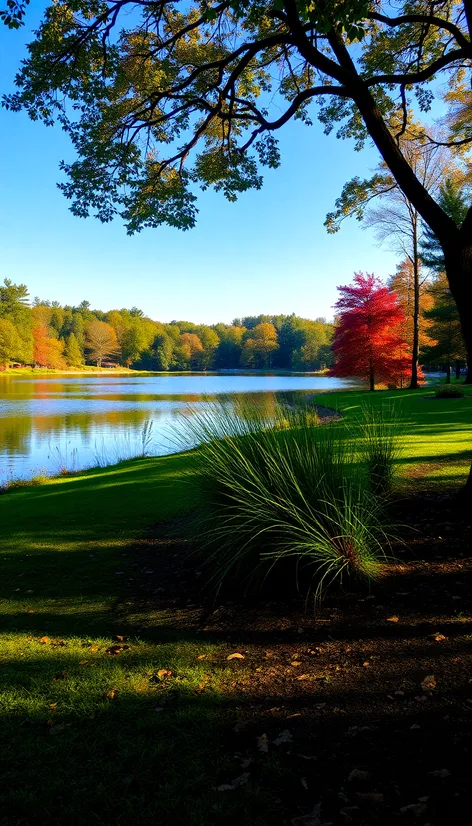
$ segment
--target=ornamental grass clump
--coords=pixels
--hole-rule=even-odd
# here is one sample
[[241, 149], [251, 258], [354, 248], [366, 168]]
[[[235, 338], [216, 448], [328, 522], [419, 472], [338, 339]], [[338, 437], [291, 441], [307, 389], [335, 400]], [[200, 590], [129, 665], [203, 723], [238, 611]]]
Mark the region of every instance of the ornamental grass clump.
[[400, 411], [392, 404], [383, 404], [379, 407], [364, 406], [356, 423], [356, 427], [360, 438], [360, 456], [366, 467], [371, 492], [374, 497], [382, 499], [390, 496], [393, 489], [396, 470], [396, 463], [402, 452], [402, 435], [403, 429]]
[[197, 542], [209, 580], [216, 591], [225, 585], [258, 588], [270, 578], [281, 579], [290, 587], [288, 576], [298, 588], [320, 597], [327, 587], [352, 575], [370, 580], [381, 574], [385, 557], [383, 548], [387, 539], [378, 503], [366, 489], [360, 466], [354, 462], [344, 428], [318, 425], [311, 410], [276, 407], [270, 414], [260, 409], [223, 402], [209, 404], [198, 414], [185, 420], [184, 430], [187, 442], [199, 445], [194, 452], [193, 485], [197, 474], [202, 493], [201, 517]]

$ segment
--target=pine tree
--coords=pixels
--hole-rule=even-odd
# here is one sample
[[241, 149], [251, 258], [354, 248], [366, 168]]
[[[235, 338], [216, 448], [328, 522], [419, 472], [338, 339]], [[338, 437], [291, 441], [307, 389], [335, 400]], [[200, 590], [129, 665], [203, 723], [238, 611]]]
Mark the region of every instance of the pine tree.
[[84, 363], [82, 352], [74, 333], [71, 333], [67, 339], [64, 354], [65, 358], [68, 365], [74, 367], [81, 367]]

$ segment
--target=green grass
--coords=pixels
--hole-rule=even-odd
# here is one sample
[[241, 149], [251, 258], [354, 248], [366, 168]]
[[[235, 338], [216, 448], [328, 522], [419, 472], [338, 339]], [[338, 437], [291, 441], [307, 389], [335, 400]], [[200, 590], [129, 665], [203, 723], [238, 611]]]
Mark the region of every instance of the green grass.
[[[213, 789], [242, 773], [229, 740], [237, 702], [234, 671], [243, 678], [247, 662], [227, 662], [228, 643], [209, 641], [206, 635], [180, 630], [172, 617], [157, 610], [144, 618], [129, 589], [128, 580], [132, 575], [133, 545], [152, 524], [174, 516], [198, 501], [198, 488], [182, 490], [190, 457], [183, 455], [133, 461], [114, 467], [46, 481], [43, 485], [19, 488], [0, 496], [1, 626], [0, 654], [1, 822], [7, 826], [53, 823], [127, 824], [158, 823], [204, 826], [212, 824], [265, 824], [272, 822], [262, 778], [259, 788], [250, 784], [226, 795]], [[395, 459], [404, 485], [450, 486], [465, 481], [472, 456], [472, 388], [464, 387], [465, 399], [428, 401], [434, 390], [336, 393], [321, 397], [320, 403], [342, 409], [353, 429], [361, 404], [401, 403], [404, 431], [404, 452]], [[115, 655], [108, 653], [115, 635], [126, 635], [128, 648]], [[159, 678], [160, 669], [172, 672]]]

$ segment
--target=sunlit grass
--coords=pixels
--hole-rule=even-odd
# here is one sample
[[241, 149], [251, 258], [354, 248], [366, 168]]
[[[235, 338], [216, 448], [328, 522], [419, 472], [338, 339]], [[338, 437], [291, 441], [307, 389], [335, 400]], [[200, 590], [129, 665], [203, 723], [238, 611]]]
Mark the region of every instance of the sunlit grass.
[[[238, 681], [248, 673], [247, 661], [237, 662], [237, 677], [227, 661], [228, 645], [180, 632], [170, 613], [150, 608], [145, 617], [130, 596], [134, 543], [156, 523], [179, 515], [199, 503], [199, 486], [183, 484], [191, 465], [191, 456], [179, 455], [133, 461], [24, 487], [0, 496], [0, 614], [3, 634], [0, 639], [0, 724], [2, 741], [0, 805], [5, 826], [53, 822], [58, 815], [69, 826], [165, 822], [169, 826], [241, 823], [257, 826], [268, 823], [265, 786], [250, 783], [235, 795], [223, 797], [214, 790], [215, 782], [237, 776], [227, 735], [233, 724]], [[401, 401], [404, 450], [394, 459], [400, 480], [411, 492], [422, 486], [458, 486], [466, 480], [472, 455], [472, 388], [464, 387], [465, 399], [431, 400], [432, 387], [415, 391], [351, 392], [322, 395], [318, 403], [340, 409], [355, 438], [357, 416], [363, 403], [376, 407]], [[123, 634], [129, 647], [116, 655], [107, 652]], [[172, 675], [158, 678], [163, 669]]]

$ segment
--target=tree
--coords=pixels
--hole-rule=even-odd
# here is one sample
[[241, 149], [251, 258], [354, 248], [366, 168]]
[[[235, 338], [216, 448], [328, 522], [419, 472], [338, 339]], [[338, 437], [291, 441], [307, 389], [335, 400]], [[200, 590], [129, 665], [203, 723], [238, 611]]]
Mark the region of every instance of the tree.
[[249, 333], [244, 343], [241, 355], [241, 363], [243, 367], [254, 367], [260, 369], [266, 369], [272, 367], [272, 356], [278, 349], [277, 332], [274, 325], [269, 322], [263, 322], [256, 325]]
[[109, 356], [115, 355], [119, 349], [118, 341], [114, 330], [108, 323], [94, 319], [86, 326], [86, 346], [89, 358], [94, 361], [96, 361], [97, 367], [101, 367], [104, 359]]
[[141, 352], [145, 349], [146, 343], [144, 332], [138, 323], [132, 323], [124, 332], [120, 340], [122, 358], [125, 365], [128, 367], [139, 358]]
[[0, 368], [3, 369], [11, 361], [17, 358], [17, 354], [21, 351], [21, 342], [16, 329], [12, 322], [5, 318], [0, 318]]
[[74, 333], [70, 333], [67, 339], [64, 351], [64, 356], [68, 365], [75, 367], [81, 367], [84, 363], [83, 354]]
[[198, 369], [198, 361], [203, 353], [203, 346], [198, 336], [194, 333], [186, 332], [180, 335], [178, 346], [174, 352], [177, 358], [177, 367], [182, 370], [194, 369]]
[[[275, 133], [294, 117], [310, 123], [309, 103], [318, 99], [318, 116], [328, 132], [338, 123], [337, 135], [354, 139], [359, 147], [370, 136], [402, 192], [437, 236], [444, 251], [450, 287], [458, 306], [467, 346], [472, 353], [472, 324], [470, 313], [472, 290], [472, 209], [460, 227], [444, 211], [420, 181], [399, 146], [399, 138], [406, 133], [415, 106], [426, 112], [447, 81], [448, 130], [441, 139], [459, 154], [472, 142], [469, 114], [471, 97], [463, 72], [472, 57], [472, 11], [470, 0], [416, 0], [394, 7], [367, 0], [340, 0], [336, 3], [283, 0], [225, 0], [203, 4], [190, 0], [185, 9], [167, 0], [136, 4], [134, 0], [107, 0], [99, 5], [86, 0], [64, 0], [49, 5], [18, 76], [18, 91], [5, 99], [10, 110], [26, 109], [32, 118], [53, 122], [56, 117], [72, 137], [79, 159], [63, 168], [69, 179], [61, 186], [75, 213], [84, 217], [92, 211], [104, 222], [121, 213], [130, 231], [166, 223], [186, 229], [194, 225], [197, 211], [194, 183], [215, 187], [232, 200], [248, 188], [262, 186], [259, 164], [276, 168], [280, 160]], [[421, 142], [438, 140], [426, 133], [418, 137]]]
[[[340, 197], [336, 203], [336, 210], [328, 215], [325, 224], [330, 232], [337, 231], [342, 220], [352, 215], [369, 227], [373, 227], [377, 238], [381, 243], [387, 242], [391, 248], [409, 262], [413, 280], [412, 301], [409, 309], [412, 321], [411, 353], [412, 357], [411, 388], [416, 390], [418, 383], [419, 332], [421, 310], [420, 299], [426, 276], [421, 274], [420, 244], [423, 232], [423, 223], [417, 209], [395, 182], [383, 161], [372, 178], [362, 181], [356, 178], [346, 184]], [[446, 173], [451, 171], [451, 157], [449, 151], [432, 143], [420, 146], [412, 135], [421, 132], [422, 126], [413, 123], [408, 133], [398, 136], [399, 145], [411, 168], [420, 182], [431, 195], [437, 196]]]
[[[445, 271], [446, 267], [444, 254], [437, 238], [432, 230], [426, 229], [420, 248], [423, 265], [436, 277], [430, 293], [436, 299], [431, 313], [426, 315], [434, 324], [435, 333], [434, 337], [438, 339], [437, 345], [438, 349], [434, 351], [429, 348], [425, 350], [424, 357], [442, 361], [447, 356], [447, 365], [453, 359], [466, 359], [468, 368], [465, 383], [472, 383], [472, 368], [467, 355], [464, 351], [464, 342], [457, 339], [457, 334], [461, 335], [461, 323], [458, 310], [448, 284]], [[439, 202], [446, 213], [457, 223], [463, 223], [468, 210], [464, 189], [455, 181], [448, 177], [440, 188]], [[453, 352], [460, 352], [461, 356], [454, 356]], [[450, 367], [447, 367], [449, 377]]]
[[46, 325], [40, 325], [33, 328], [34, 354], [34, 363], [39, 366], [46, 367], [52, 369], [64, 369], [65, 363], [63, 356], [64, 343], [49, 335], [49, 331]]
[[455, 303], [448, 286], [444, 273], [439, 273], [431, 287], [430, 292], [434, 302], [432, 307], [424, 313], [430, 322], [429, 333], [433, 341], [423, 347], [422, 352], [423, 360], [430, 363], [445, 363], [447, 374], [446, 382], [450, 384], [451, 362], [456, 361], [456, 376], [460, 378], [460, 362], [466, 358], [465, 349], [461, 331], [460, 321]]
[[23, 284], [15, 285], [9, 279], [5, 279], [2, 286], [0, 283], [0, 318], [5, 318], [12, 322], [18, 334], [20, 346], [17, 349], [16, 359], [25, 363], [31, 363], [33, 358], [32, 316], [28, 303], [29, 294], [27, 286]]
[[425, 347], [433, 343], [430, 336], [430, 322], [424, 313], [432, 307], [433, 303], [429, 274], [418, 277], [421, 270], [418, 266], [415, 266], [410, 257], [406, 257], [397, 265], [395, 274], [389, 278], [388, 285], [396, 294], [405, 316], [405, 323], [402, 333], [407, 343], [413, 362], [415, 349], [418, 341], [418, 353]]
[[336, 304], [339, 314], [334, 334], [333, 348], [335, 356], [335, 364], [331, 371], [331, 375], [341, 377], [357, 376], [368, 380], [370, 391], [375, 390], [376, 383], [381, 382], [391, 384], [402, 385], [411, 370], [411, 361], [408, 356], [407, 345], [401, 333], [401, 327], [405, 320], [396, 294], [372, 274], [356, 273], [352, 284], [338, 288], [341, 295]]

